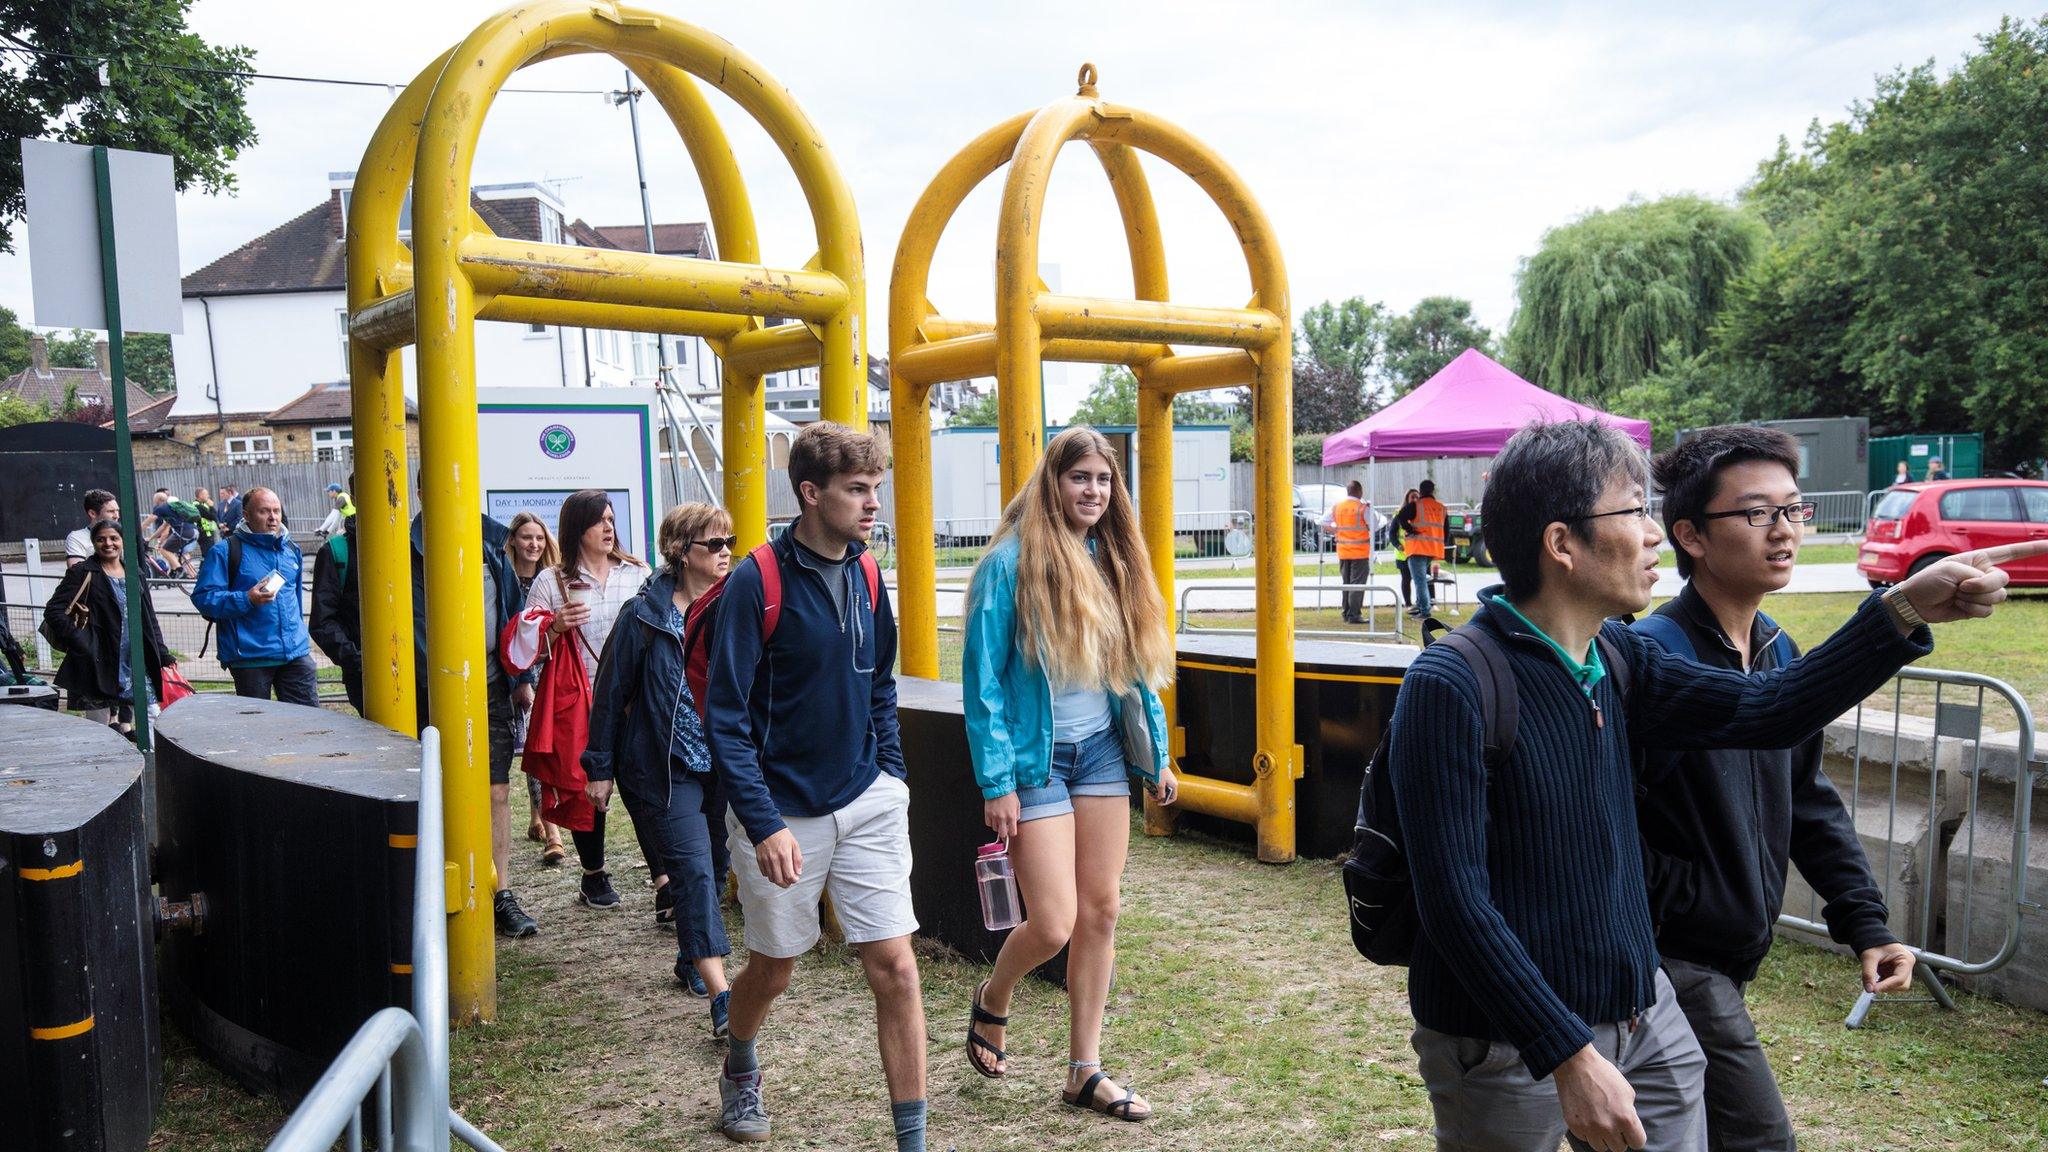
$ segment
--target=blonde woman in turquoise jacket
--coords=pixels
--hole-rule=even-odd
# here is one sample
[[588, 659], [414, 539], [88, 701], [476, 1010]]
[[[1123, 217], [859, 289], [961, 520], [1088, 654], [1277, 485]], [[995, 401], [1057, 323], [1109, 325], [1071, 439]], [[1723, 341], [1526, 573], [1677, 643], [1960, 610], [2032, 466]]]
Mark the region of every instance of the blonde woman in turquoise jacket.
[[1133, 509], [1109, 443], [1091, 427], [1075, 426], [1053, 438], [1038, 469], [1006, 509], [994, 544], [975, 569], [966, 606], [963, 684], [968, 739], [988, 827], [1006, 843], [1029, 918], [1011, 931], [972, 1006], [966, 1053], [976, 1072], [994, 1078], [1009, 1073], [1004, 1050], [1010, 1000], [1022, 977], [1067, 946], [1071, 1057], [1062, 1097], [1066, 1103], [1130, 1122], [1149, 1118], [1152, 1106], [1106, 1076], [1099, 1049], [1130, 828], [1129, 774], [1137, 773], [1160, 803], [1173, 803], [1178, 786], [1166, 753], [1166, 722], [1157, 692], [1173, 675], [1173, 647], [1163, 603], [1147, 567]]

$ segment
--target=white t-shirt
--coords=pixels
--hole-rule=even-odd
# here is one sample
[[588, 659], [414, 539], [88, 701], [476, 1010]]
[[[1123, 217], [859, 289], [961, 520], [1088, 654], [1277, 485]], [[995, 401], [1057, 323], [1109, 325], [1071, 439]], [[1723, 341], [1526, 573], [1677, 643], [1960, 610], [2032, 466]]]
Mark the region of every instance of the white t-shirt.
[[1058, 743], [1076, 743], [1111, 726], [1112, 718], [1107, 691], [1098, 688], [1056, 692], [1052, 700], [1053, 742]]
[[82, 528], [71, 531], [65, 538], [65, 553], [68, 565], [71, 559], [89, 559], [93, 554], [93, 548], [90, 536], [90, 528]]

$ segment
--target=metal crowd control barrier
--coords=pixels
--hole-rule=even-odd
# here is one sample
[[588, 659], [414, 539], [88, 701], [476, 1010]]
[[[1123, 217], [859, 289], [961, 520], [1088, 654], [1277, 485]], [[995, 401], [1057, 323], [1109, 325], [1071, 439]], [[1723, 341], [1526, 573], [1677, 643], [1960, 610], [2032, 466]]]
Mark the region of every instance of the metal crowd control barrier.
[[411, 1013], [399, 1007], [384, 1008], [366, 1021], [303, 1100], [267, 1148], [269, 1152], [325, 1152], [343, 1139], [349, 1152], [362, 1152], [365, 1103], [371, 1103], [376, 1148], [383, 1152], [448, 1152], [450, 1133], [477, 1152], [504, 1152], [500, 1147], [454, 1111], [449, 1104], [449, 1048], [445, 870], [438, 730], [430, 727], [422, 732], [412, 938], [415, 1001]]
[[[469, 669], [476, 637], [482, 634], [475, 329], [481, 319], [699, 336], [722, 362], [723, 495], [743, 551], [766, 539], [765, 373], [818, 365], [822, 418], [862, 429], [867, 427], [865, 273], [854, 199], [817, 128], [772, 74], [729, 42], [670, 14], [602, 0], [537, 0], [493, 15], [423, 69], [392, 104], [364, 151], [347, 218], [348, 354], [355, 454], [374, 473], [357, 480], [365, 699], [370, 718], [400, 732], [414, 729], [415, 675], [428, 677], [435, 722], [449, 731], [482, 730], [486, 711], [483, 679]], [[498, 93], [518, 69], [586, 52], [623, 62], [676, 128], [702, 182], [719, 260], [500, 238], [471, 206], [473, 163], [484, 123]], [[744, 177], [704, 88], [729, 96], [777, 143], [810, 213], [817, 254], [799, 268], [765, 266]], [[427, 657], [416, 670], [411, 636], [405, 391], [400, 376], [403, 347], [416, 345], [421, 480], [426, 534]], [[495, 1015], [492, 909], [479, 900], [458, 909], [449, 927], [455, 1013], [467, 1022]], [[489, 860], [490, 824], [481, 743], [451, 740], [447, 832], [456, 860]], [[400, 238], [400, 215], [410, 193], [410, 240]]]
[[[1386, 640], [1405, 642], [1400, 601], [1396, 590], [1386, 585], [1374, 583], [1317, 585], [1319, 608], [1321, 591], [1353, 591], [1366, 593], [1364, 607], [1368, 621], [1363, 629], [1334, 630], [1296, 629], [1295, 636], [1355, 641]], [[1175, 632], [1187, 634], [1234, 635], [1257, 635], [1257, 628], [1245, 628], [1205, 626], [1193, 623], [1189, 601], [1194, 594], [1227, 591], [1242, 593], [1249, 590], [1242, 585], [1218, 583], [1191, 583], [1180, 585]], [[1383, 595], [1394, 619], [1394, 628], [1391, 632], [1376, 629], [1377, 599]]]
[[[1270, 528], [1291, 523], [1293, 486], [1291, 451], [1291, 305], [1277, 235], [1247, 186], [1220, 155], [1184, 130], [1146, 111], [1101, 100], [1094, 65], [1082, 66], [1077, 93], [984, 131], [941, 168], [914, 206], [900, 240], [890, 287], [891, 404], [900, 534], [900, 661], [905, 676], [930, 678], [938, 673], [929, 390], [936, 383], [994, 374], [998, 380], [1001, 486], [1006, 501], [1023, 486], [1042, 457], [1045, 422], [1038, 382], [1043, 361], [1125, 364], [1136, 375], [1140, 526], [1163, 602], [1173, 597], [1173, 396], [1186, 392], [1250, 385], [1254, 432], [1254, 514]], [[1303, 756], [1294, 741], [1292, 534], [1268, 529], [1254, 540], [1258, 612], [1252, 785], [1194, 775], [1182, 778], [1180, 807], [1255, 825], [1259, 859], [1285, 863], [1296, 856], [1294, 791]], [[1134, 299], [1103, 299], [1052, 294], [1038, 277], [1043, 203], [1055, 160], [1069, 142], [1087, 144], [1111, 183], [1130, 251]], [[1240, 308], [1171, 303], [1158, 215], [1139, 153], [1148, 153], [1191, 178], [1223, 216], [1244, 257], [1254, 296]], [[971, 191], [1007, 164], [997, 224], [995, 318], [990, 322], [943, 317], [929, 298], [931, 263], [941, 236]], [[1173, 813], [1147, 802], [1146, 832], [1170, 834]]]
[[[1916, 953], [1915, 975], [1930, 995], [1889, 999], [1883, 1002], [1932, 1002], [1951, 1010], [1955, 1006], [1939, 975], [1980, 976], [2004, 966], [2019, 952], [2023, 913], [2041, 907], [2025, 895], [2032, 789], [2048, 767], [2035, 762], [2035, 725], [2028, 704], [2011, 686], [1991, 677], [1965, 672], [1906, 668], [1894, 680], [1888, 771], [1882, 783], [1884, 851], [1871, 861], [1892, 918], [1893, 929]], [[2002, 699], [2014, 718], [2009, 811], [1985, 806], [2002, 788], [1987, 789], [1984, 711], [1987, 696]], [[1923, 826], [1918, 823], [1917, 768], [1909, 767], [1905, 751], [1909, 683], [1933, 685], [1933, 724], [1911, 738], [1924, 741], [1927, 782]], [[1866, 734], [1867, 701], [1854, 711], [1849, 789], [1845, 800], [1853, 819], [1863, 811]], [[1778, 925], [1824, 937], [1828, 930], [1821, 918], [1821, 896], [1812, 892], [1802, 915], [1784, 911]], [[1980, 830], [1983, 844], [2006, 843], [2011, 853], [2002, 893], [1994, 883], [1997, 869], [1979, 860]], [[1859, 1028], [1879, 998], [1864, 991], [1845, 1019], [1846, 1027]], [[1991, 925], [1979, 925], [1980, 889], [1983, 908], [1994, 915]], [[1918, 877], [1919, 892], [1904, 891], [1905, 904], [1893, 897]], [[1887, 734], [1878, 731], [1873, 742], [1882, 747]]]

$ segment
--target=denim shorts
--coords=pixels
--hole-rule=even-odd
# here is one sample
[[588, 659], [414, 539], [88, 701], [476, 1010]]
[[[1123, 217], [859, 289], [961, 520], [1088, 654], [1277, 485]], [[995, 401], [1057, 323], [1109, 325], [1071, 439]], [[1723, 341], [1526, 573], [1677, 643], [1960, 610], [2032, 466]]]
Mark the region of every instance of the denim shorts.
[[1053, 745], [1049, 777], [1044, 786], [1019, 788], [1020, 822], [1070, 814], [1074, 811], [1071, 797], [1079, 796], [1129, 798], [1128, 769], [1117, 729], [1113, 725], [1075, 743], [1057, 743]]

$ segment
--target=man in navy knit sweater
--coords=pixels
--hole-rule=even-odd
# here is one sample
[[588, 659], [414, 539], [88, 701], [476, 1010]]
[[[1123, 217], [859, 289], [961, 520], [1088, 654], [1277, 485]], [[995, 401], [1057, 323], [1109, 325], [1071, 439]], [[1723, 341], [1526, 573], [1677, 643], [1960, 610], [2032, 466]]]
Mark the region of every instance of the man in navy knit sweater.
[[[1431, 1095], [1439, 1149], [1551, 1150], [1567, 1132], [1578, 1149], [1706, 1149], [1702, 1054], [1659, 964], [1640, 863], [1631, 730], [1671, 750], [1795, 745], [1933, 646], [1924, 624], [1987, 615], [2005, 595], [2006, 576], [1993, 565], [2048, 550], [2048, 542], [1957, 555], [1868, 600], [1836, 635], [1790, 669], [1754, 678], [1674, 657], [1612, 619], [1648, 606], [1663, 536], [1647, 513], [1647, 467], [1640, 448], [1615, 428], [1571, 421], [1524, 429], [1502, 449], [1483, 502], [1484, 533], [1506, 585], [1487, 590], [1471, 626], [1488, 631], [1506, 652], [1520, 707], [1513, 752], [1496, 772], [1486, 769], [1479, 685], [1464, 660], [1442, 647], [1426, 648], [1408, 670], [1393, 718], [1389, 764], [1423, 927], [1412, 957], [1409, 986], [1420, 1070]], [[1596, 635], [1628, 662], [1626, 701], [1605, 664]]]
[[801, 958], [820, 938], [819, 898], [829, 894], [846, 941], [856, 947], [877, 1007], [879, 1041], [899, 1152], [924, 1152], [926, 1124], [925, 1026], [912, 935], [917, 928], [910, 893], [909, 797], [899, 732], [893, 671], [897, 633], [885, 588], [871, 596], [861, 557], [875, 521], [887, 455], [879, 438], [822, 421], [805, 427], [791, 447], [788, 470], [803, 513], [772, 547], [782, 586], [778, 626], [764, 644], [765, 585], [754, 556], [735, 564], [709, 623], [706, 741], [730, 805], [727, 822], [750, 959], [732, 985], [728, 1052], [721, 1086], [721, 1130], [734, 1141], [757, 1142], [771, 1135], [755, 1047], [760, 1028]]
[[[1890, 932], [1886, 905], [1841, 797], [1822, 769], [1823, 737], [1818, 734], [1789, 749], [1719, 749], [1681, 753], [1645, 752], [1638, 803], [1651, 914], [1665, 971], [1706, 1058], [1705, 1106], [1712, 1152], [1792, 1152], [1797, 1143], [1777, 1085], [1742, 995], [1771, 946], [1791, 861], [1821, 897], [1830, 935], [1860, 957], [1863, 989], [1873, 993], [1903, 990], [1912, 978], [1915, 955]], [[1633, 628], [1672, 652], [1711, 666], [1761, 675], [1792, 662], [1798, 648], [1760, 609], [1764, 597], [1788, 584], [1814, 503], [1801, 499], [1797, 440], [1780, 429], [1732, 424], [1695, 433], [1652, 465], [1684, 590]]]

